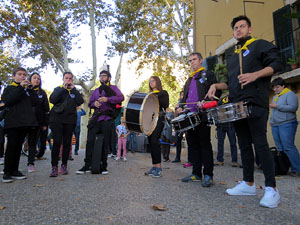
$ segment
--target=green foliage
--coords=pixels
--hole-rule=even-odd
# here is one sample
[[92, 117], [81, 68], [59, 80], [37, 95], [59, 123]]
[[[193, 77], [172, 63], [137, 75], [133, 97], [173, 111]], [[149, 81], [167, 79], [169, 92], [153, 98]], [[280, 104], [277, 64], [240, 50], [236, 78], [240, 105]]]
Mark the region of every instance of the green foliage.
[[227, 82], [227, 77], [226, 79], [227, 73], [227, 69], [225, 64], [216, 64], [215, 67], [214, 71], [216, 78], [218, 82]]
[[287, 63], [291, 65], [294, 64], [298, 63], [298, 61], [294, 56], [293, 58], [289, 58], [287, 61]]
[[4, 51], [2, 47], [0, 45], [0, 79], [1, 85], [5, 85], [8, 83], [9, 79], [9, 78], [12, 74], [11, 75], [13, 68], [20, 66], [19, 62], [8, 54], [10, 53], [4, 52]]

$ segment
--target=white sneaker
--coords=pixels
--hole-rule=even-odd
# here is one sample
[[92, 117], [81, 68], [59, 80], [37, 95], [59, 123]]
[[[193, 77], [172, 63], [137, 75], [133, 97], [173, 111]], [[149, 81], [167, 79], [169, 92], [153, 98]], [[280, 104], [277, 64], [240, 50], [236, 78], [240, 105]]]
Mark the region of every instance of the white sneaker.
[[226, 190], [226, 193], [230, 195], [256, 195], [256, 187], [254, 183], [252, 186], [248, 185], [245, 181], [239, 181], [239, 182], [235, 187]]
[[32, 173], [36, 171], [36, 169], [34, 165], [29, 165], [28, 168], [28, 173]]
[[122, 159], [125, 161], [127, 161], [127, 158], [125, 157]]
[[117, 157], [113, 159], [117, 160], [115, 161], [117, 161], [121, 158]]
[[0, 158], [0, 165], [3, 165], [4, 163], [4, 158]]
[[113, 157], [113, 154], [108, 154], [108, 158], [109, 158]]
[[276, 192], [273, 187], [265, 187], [265, 193], [263, 197], [260, 201], [260, 205], [264, 207], [272, 208], [276, 208], [280, 202], [280, 197], [278, 189], [276, 187]]
[[4, 175], [4, 171], [2, 171], [1, 170], [0, 175]]

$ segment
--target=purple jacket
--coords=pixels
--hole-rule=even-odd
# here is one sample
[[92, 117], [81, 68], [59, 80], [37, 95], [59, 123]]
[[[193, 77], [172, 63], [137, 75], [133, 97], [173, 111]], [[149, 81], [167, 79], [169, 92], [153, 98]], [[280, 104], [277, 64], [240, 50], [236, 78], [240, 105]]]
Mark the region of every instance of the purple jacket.
[[[110, 85], [110, 87], [116, 94], [116, 96], [112, 96], [108, 97], [108, 101], [100, 104], [102, 105], [98, 108], [97, 109], [94, 105], [95, 101], [99, 98], [99, 88], [95, 89], [94, 92], [93, 92], [89, 102], [89, 106], [90, 108], [95, 110], [95, 112], [102, 112], [108, 110], [113, 110], [112, 106], [110, 105], [113, 104], [121, 104], [124, 99], [124, 96], [117, 86], [113, 85]], [[113, 118], [112, 117], [107, 115], [100, 115], [97, 121], [109, 120]], [[105, 91], [103, 90], [101, 94], [102, 97], [105, 97]], [[109, 104], [110, 102], [111, 104]]]

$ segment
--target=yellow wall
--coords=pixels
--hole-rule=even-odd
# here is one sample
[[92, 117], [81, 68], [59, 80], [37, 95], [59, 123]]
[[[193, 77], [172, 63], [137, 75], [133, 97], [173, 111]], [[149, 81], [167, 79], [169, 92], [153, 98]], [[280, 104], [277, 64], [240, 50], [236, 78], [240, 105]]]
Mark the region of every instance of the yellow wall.
[[[220, 0], [217, 2], [210, 0], [194, 0], [194, 50], [202, 53], [204, 57], [208, 57], [210, 52], [215, 56], [215, 49], [227, 41], [232, 38], [232, 31], [230, 24], [234, 17], [244, 14], [243, 0]], [[248, 2], [245, 3], [246, 15], [251, 19], [253, 31], [253, 36], [257, 38], [262, 38], [269, 41], [274, 41], [273, 20], [272, 13], [285, 5], [283, 0], [256, 0], [265, 4], [250, 3]]]

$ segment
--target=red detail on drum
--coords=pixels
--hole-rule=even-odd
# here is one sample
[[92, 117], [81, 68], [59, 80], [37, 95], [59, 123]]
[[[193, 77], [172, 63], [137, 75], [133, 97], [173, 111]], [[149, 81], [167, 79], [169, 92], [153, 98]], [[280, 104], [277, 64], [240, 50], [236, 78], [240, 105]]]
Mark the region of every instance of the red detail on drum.
[[207, 109], [212, 108], [217, 106], [217, 101], [213, 101], [203, 104], [202, 109]]

